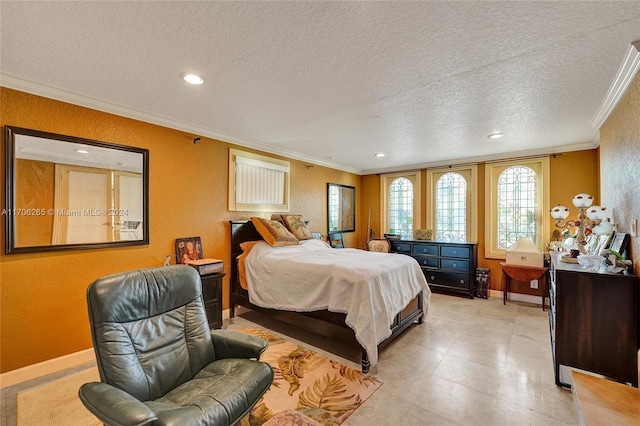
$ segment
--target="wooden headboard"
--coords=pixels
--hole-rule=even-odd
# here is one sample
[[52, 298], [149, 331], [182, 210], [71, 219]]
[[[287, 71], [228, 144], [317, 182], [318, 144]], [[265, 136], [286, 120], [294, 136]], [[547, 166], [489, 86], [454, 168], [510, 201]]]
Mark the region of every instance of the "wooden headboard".
[[244, 220], [242, 221], [229, 221], [231, 226], [231, 275], [230, 279], [232, 292], [238, 283], [237, 262], [237, 258], [242, 252], [241, 243], [248, 241], [259, 241], [263, 239], [255, 228], [253, 224], [250, 220]]
[[[251, 220], [234, 220], [229, 221], [231, 228], [231, 275], [230, 279], [232, 292], [237, 287], [239, 287], [238, 282], [237, 263], [236, 259], [242, 252], [241, 243], [248, 241], [261, 241], [263, 239], [256, 229]], [[308, 225], [308, 220], [304, 222]]]

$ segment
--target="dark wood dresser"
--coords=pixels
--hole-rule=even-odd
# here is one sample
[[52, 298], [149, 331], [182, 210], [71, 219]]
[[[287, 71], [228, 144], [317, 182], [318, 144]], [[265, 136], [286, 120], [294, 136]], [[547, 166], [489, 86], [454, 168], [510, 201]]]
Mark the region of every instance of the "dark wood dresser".
[[551, 253], [551, 263], [549, 273], [550, 310], [549, 315], [551, 341], [555, 372], [556, 385], [571, 387], [560, 380], [560, 365], [566, 366], [597, 373], [614, 380], [638, 386], [639, 310], [639, 287], [638, 278], [634, 275], [588, 272], [582, 269], [580, 265], [567, 263], [560, 260], [561, 253]]
[[467, 294], [469, 298], [473, 298], [475, 289], [475, 273], [477, 261], [477, 243], [466, 242], [462, 243], [416, 240], [390, 240], [392, 252], [409, 255], [417, 260], [420, 265], [430, 287], [434, 291], [438, 290], [460, 292]]
[[214, 273], [212, 274], [201, 275], [202, 288], [202, 292], [204, 300], [205, 308], [210, 328], [213, 329], [218, 329], [222, 327], [222, 278], [226, 275], [223, 273]]

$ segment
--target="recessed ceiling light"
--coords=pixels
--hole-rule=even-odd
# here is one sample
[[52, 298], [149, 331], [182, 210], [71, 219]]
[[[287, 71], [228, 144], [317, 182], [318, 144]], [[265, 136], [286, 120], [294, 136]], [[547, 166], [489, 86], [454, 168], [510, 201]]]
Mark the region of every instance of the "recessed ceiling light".
[[89, 151], [82, 149], [77, 149], [75, 150], [77, 153], [84, 154], [88, 154], [89, 152]]
[[200, 85], [204, 83], [203, 79], [199, 76], [195, 74], [191, 73], [185, 73], [181, 74], [181, 76], [184, 81], [190, 84], [196, 85]]
[[379, 158], [384, 157], [385, 157], [386, 154], [382, 153], [378, 153], [374, 155]]
[[496, 139], [501, 138], [505, 136], [505, 133], [493, 133], [488, 136], [489, 139]]

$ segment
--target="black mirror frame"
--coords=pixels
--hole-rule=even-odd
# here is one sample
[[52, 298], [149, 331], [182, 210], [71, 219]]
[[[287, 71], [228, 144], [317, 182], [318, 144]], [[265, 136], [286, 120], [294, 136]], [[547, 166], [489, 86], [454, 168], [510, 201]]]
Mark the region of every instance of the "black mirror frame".
[[[356, 188], [353, 186], [331, 183], [327, 183], [327, 232], [355, 232], [356, 216]], [[331, 214], [330, 197], [332, 187], [341, 190], [353, 190], [352, 200], [351, 213], [352, 218], [351, 219], [353, 226], [348, 228], [340, 229], [331, 229]]]
[[[12, 126], [5, 125], [5, 205], [3, 212], [5, 219], [5, 254], [15, 254], [86, 249], [109, 248], [128, 246], [149, 245], [149, 150], [145, 149], [70, 136]], [[143, 239], [137, 240], [114, 241], [108, 242], [64, 244], [16, 247], [16, 217], [12, 212], [16, 211], [15, 150], [15, 135], [24, 135], [42, 138], [51, 139], [137, 153], [142, 155], [143, 167]]]

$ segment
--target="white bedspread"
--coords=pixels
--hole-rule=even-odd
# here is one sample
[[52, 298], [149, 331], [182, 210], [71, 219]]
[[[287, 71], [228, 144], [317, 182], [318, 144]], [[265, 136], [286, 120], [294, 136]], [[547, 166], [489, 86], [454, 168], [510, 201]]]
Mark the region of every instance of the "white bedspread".
[[300, 312], [320, 310], [327, 310], [346, 314], [346, 324], [353, 329], [357, 340], [367, 352], [371, 365], [376, 365], [378, 357], [377, 345], [392, 334], [390, 328], [395, 316], [423, 290], [426, 313], [428, 309], [431, 292], [419, 265], [413, 258], [401, 254], [371, 252], [355, 249], [332, 249], [324, 242], [316, 240], [306, 240], [295, 246], [272, 247], [263, 242], [256, 244], [247, 256], [245, 262], [248, 291], [251, 303], [262, 307]]

